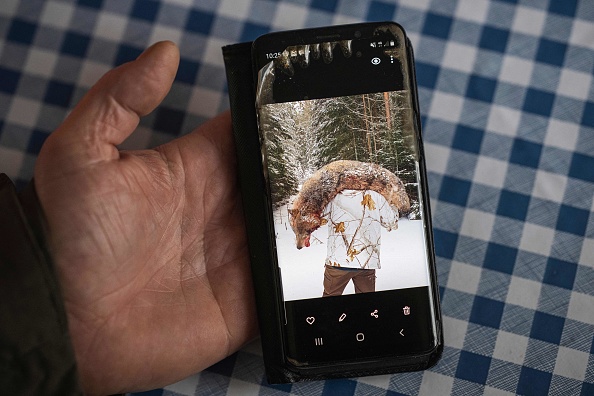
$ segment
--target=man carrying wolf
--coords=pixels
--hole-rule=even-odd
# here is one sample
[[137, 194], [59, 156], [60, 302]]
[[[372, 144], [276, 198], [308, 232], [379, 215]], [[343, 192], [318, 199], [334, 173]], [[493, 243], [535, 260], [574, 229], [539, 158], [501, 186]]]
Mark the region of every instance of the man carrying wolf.
[[409, 212], [410, 202], [403, 183], [398, 177], [388, 170], [376, 164], [355, 161], [339, 160], [326, 165], [314, 173], [304, 184], [290, 210], [292, 228], [295, 233], [297, 248], [309, 247], [311, 234], [321, 226], [328, 223], [329, 231], [327, 257], [325, 261], [324, 288], [324, 296], [341, 295], [349, 281], [353, 281], [356, 294], [375, 291], [375, 270], [380, 268], [381, 226], [389, 231], [397, 228], [399, 215]]
[[328, 218], [328, 233], [327, 256], [325, 264], [323, 297], [341, 295], [351, 279], [356, 293], [375, 292], [376, 269], [380, 269], [381, 228], [385, 227], [389, 231], [398, 228], [398, 212], [390, 208], [385, 198], [375, 191], [367, 190], [363, 191], [345, 190], [338, 194], [328, 205], [324, 213], [324, 218]]

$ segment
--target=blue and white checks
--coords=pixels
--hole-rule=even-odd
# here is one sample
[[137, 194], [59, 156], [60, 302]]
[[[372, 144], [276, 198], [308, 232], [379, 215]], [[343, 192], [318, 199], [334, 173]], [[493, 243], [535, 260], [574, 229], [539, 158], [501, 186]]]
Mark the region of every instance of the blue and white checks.
[[109, 68], [133, 58], [154, 41], [170, 38], [180, 46], [182, 59], [174, 87], [161, 106], [144, 120], [124, 148], [147, 148], [181, 135], [228, 106], [221, 45], [250, 40], [267, 31], [373, 20], [395, 20], [405, 27], [414, 45], [429, 178], [445, 336], [445, 353], [437, 366], [425, 372], [276, 386], [266, 385], [259, 345], [255, 343], [216, 365], [181, 382], [145, 395], [227, 394], [454, 395], [501, 395], [514, 394], [594, 395], [594, 3], [589, 0], [409, 0], [394, 1], [302, 0], [2, 0], [0, 7], [0, 168], [22, 187], [32, 176], [34, 162], [44, 140], [88, 89]]

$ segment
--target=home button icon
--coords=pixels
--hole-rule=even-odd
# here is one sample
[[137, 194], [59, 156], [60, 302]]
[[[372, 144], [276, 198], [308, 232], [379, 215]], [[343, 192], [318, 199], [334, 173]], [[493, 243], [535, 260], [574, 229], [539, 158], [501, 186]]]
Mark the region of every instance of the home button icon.
[[359, 342], [364, 341], [365, 338], [364, 333], [357, 333], [356, 336], [356, 340]]

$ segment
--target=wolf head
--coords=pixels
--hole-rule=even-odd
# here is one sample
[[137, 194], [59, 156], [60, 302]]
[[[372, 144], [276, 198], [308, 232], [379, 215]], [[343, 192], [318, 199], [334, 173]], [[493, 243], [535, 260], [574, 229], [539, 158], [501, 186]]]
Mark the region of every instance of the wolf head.
[[297, 249], [301, 249], [304, 247], [309, 247], [311, 234], [321, 226], [322, 222], [320, 215], [316, 214], [304, 214], [298, 209], [289, 209], [290, 219], [290, 224], [296, 236], [296, 245]]

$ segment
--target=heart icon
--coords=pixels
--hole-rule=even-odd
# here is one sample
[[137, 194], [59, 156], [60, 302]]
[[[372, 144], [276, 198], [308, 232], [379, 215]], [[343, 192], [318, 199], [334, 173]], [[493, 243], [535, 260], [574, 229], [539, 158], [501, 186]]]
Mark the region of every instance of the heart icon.
[[308, 317], [307, 316], [306, 321], [309, 325], [312, 325], [315, 321], [315, 317]]

